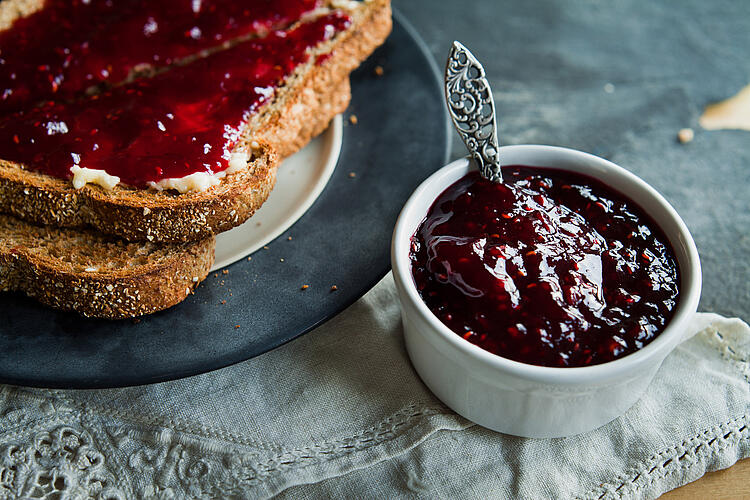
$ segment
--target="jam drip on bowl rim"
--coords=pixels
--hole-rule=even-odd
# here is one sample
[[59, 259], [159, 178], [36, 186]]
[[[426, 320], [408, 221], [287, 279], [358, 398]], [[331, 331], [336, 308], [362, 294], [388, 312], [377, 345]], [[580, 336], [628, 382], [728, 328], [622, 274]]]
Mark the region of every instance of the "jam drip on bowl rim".
[[9, 29], [0, 32], [0, 113], [17, 111], [44, 100], [69, 99], [90, 87], [104, 83], [116, 84], [128, 78], [132, 72], [170, 65], [180, 59], [239, 38], [256, 35], [263, 36], [273, 30], [285, 29], [318, 7], [321, 2], [314, 0], [46, 0], [42, 9], [26, 17], [17, 19]]
[[310, 59], [310, 49], [330, 39], [351, 25], [349, 17], [340, 11], [333, 11], [314, 20], [302, 23], [288, 31], [274, 31], [265, 37], [247, 41], [184, 66], [179, 66], [152, 78], [139, 80], [72, 102], [49, 102], [39, 107], [18, 112], [0, 119], [0, 158], [24, 164], [27, 168], [60, 178], [70, 178], [72, 166], [103, 170], [130, 186], [143, 187], [163, 179], [184, 177], [197, 172], [212, 174], [226, 170], [244, 125], [298, 67]]
[[673, 250], [657, 225], [633, 202], [594, 178], [568, 171], [538, 167], [510, 166], [503, 168], [504, 181], [501, 185], [483, 179], [474, 171], [452, 185], [437, 198], [412, 239], [410, 256], [416, 288], [429, 309], [450, 329], [481, 348], [505, 358], [529, 364], [554, 367], [578, 367], [604, 363], [637, 351], [653, 340], [671, 319], [678, 299], [679, 272]]

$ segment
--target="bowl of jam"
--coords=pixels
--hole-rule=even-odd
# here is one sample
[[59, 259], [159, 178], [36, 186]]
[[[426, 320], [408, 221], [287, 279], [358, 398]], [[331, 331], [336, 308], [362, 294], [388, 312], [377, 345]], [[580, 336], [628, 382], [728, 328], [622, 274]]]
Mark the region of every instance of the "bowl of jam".
[[413, 365], [430, 389], [458, 413], [490, 429], [526, 437], [563, 437], [594, 429], [620, 416], [639, 399], [668, 353], [687, 336], [688, 322], [696, 311], [702, 285], [698, 251], [684, 222], [664, 198], [640, 178], [609, 161], [578, 151], [551, 146], [521, 145], [500, 148], [504, 182], [495, 184], [481, 177], [472, 162], [463, 158], [437, 171], [414, 192], [399, 216], [392, 242], [392, 268], [401, 303], [406, 346]]

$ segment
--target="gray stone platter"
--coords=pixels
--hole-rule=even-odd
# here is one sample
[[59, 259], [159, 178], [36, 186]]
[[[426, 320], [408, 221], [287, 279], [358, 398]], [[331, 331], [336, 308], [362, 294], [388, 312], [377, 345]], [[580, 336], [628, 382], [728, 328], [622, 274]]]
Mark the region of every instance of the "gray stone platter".
[[[346, 124], [341, 154], [337, 168], [320, 198], [297, 223], [266, 248], [228, 268], [228, 274], [210, 275], [195, 294], [176, 307], [135, 321], [109, 321], [84, 319], [75, 314], [52, 311], [19, 294], [0, 294], [0, 382], [29, 386], [63, 388], [108, 388], [152, 383], [194, 375], [244, 361], [283, 344], [307, 332], [344, 309], [377, 283], [388, 272], [390, 235], [400, 209], [415, 187], [448, 159], [450, 145], [440, 77], [427, 48], [403, 17], [395, 12], [393, 32], [385, 44], [352, 75], [353, 101], [347, 113], [357, 115], [358, 125]], [[386, 70], [380, 78], [373, 71], [378, 64]]]

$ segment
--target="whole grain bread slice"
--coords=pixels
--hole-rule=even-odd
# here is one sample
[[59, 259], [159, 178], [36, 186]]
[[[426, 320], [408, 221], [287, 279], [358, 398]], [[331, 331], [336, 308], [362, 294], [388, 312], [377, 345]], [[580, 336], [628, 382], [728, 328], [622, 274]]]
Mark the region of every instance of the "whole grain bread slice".
[[[206, 276], [214, 261], [215, 238], [209, 237], [199, 241], [170, 243], [130, 242], [89, 229], [39, 226], [9, 215], [0, 215], [0, 291], [19, 291], [57, 309], [71, 310], [90, 317], [116, 319], [135, 317], [165, 309], [183, 301]], [[320, 106], [320, 113], [301, 126], [301, 133], [292, 143], [284, 148], [285, 153], [292, 154], [321, 132], [329, 124], [329, 119], [348, 104], [350, 96], [349, 80], [344, 79], [327, 101]], [[274, 169], [268, 169], [269, 175], [276, 175]]]
[[[229, 174], [218, 185], [201, 192], [176, 193], [118, 186], [111, 190], [90, 184], [75, 190], [70, 182], [32, 171], [17, 163], [0, 160], [0, 212], [7, 213], [31, 222], [59, 227], [92, 227], [102, 232], [132, 241], [173, 242], [201, 240], [241, 224], [255, 212], [266, 199], [273, 185], [279, 159], [297, 150], [325, 127], [334, 116], [344, 110], [349, 100], [348, 75], [387, 37], [391, 29], [390, 0], [368, 0], [363, 2], [339, 1], [331, 3], [348, 12], [352, 20], [350, 27], [316, 49], [308, 63], [299, 66], [273, 99], [250, 119], [237, 149], [253, 151], [247, 169]], [[331, 54], [323, 60], [317, 58], [320, 54]]]
[[104, 236], [92, 230], [61, 229], [44, 226], [35, 226], [8, 215], [0, 216], [0, 291], [19, 291], [57, 309], [71, 310], [90, 317], [116, 319], [140, 316], [168, 308], [184, 300], [207, 275], [214, 261], [214, 238], [210, 237], [199, 241], [171, 244], [135, 243]]

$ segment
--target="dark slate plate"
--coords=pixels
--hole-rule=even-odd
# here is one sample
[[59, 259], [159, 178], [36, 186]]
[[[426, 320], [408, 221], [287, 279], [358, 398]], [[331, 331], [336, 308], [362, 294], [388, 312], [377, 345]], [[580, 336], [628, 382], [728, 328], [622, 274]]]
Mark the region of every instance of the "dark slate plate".
[[[359, 124], [346, 126], [340, 159], [332, 178], [318, 200], [300, 220], [264, 250], [229, 267], [228, 274], [210, 275], [195, 293], [178, 306], [138, 321], [85, 320], [75, 314], [52, 311], [21, 295], [4, 293], [0, 297], [0, 382], [22, 385], [62, 388], [101, 388], [144, 384], [184, 377], [224, 367], [259, 355], [313, 329], [348, 306], [378, 282], [389, 269], [389, 246], [392, 229], [402, 205], [419, 183], [448, 160], [448, 128], [440, 77], [424, 43], [399, 13], [394, 14], [394, 30], [387, 42], [352, 75], [353, 99], [347, 114], [356, 114]], [[386, 73], [380, 78], [373, 74], [375, 66], [382, 65]]]

